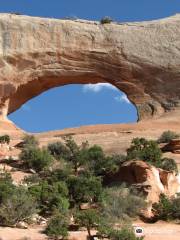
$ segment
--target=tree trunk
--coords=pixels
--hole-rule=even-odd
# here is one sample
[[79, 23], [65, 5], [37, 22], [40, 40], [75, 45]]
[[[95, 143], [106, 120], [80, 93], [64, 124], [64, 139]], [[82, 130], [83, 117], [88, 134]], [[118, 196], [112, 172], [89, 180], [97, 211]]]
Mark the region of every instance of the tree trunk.
[[91, 236], [90, 228], [88, 226], [87, 228], [89, 239]]

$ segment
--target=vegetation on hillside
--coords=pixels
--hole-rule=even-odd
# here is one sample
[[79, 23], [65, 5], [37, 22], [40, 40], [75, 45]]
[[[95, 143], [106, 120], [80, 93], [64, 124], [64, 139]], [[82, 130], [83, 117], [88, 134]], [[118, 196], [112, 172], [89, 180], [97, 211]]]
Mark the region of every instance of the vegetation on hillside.
[[180, 137], [180, 135], [175, 132], [169, 130], [164, 132], [163, 132], [159, 139], [158, 138], [158, 143], [169, 143], [171, 140], [176, 139]]
[[2, 144], [6, 143], [9, 144], [10, 142], [10, 136], [8, 135], [3, 135], [1, 136], [0, 137], [0, 143]]
[[[148, 140], [143, 138], [137, 138], [133, 139], [131, 145], [127, 151], [127, 155], [106, 155], [101, 147], [97, 145], [89, 146], [88, 141], [79, 145], [74, 141], [72, 137], [65, 137], [63, 142], [57, 142], [49, 144], [46, 148], [40, 148], [38, 142], [34, 136], [26, 135], [23, 139], [23, 147], [19, 157], [25, 170], [34, 170], [34, 174], [26, 178], [24, 181], [25, 186], [15, 186], [9, 173], [1, 173], [0, 178], [0, 224], [4, 226], [15, 225], [20, 221], [28, 221], [34, 213], [38, 212], [43, 217], [49, 220], [45, 232], [51, 239], [67, 239], [71, 216], [73, 215], [75, 224], [79, 227], [86, 227], [90, 240], [92, 236], [92, 230], [97, 230], [99, 238], [107, 237], [108, 239], [117, 240], [121, 239], [135, 240], [137, 239], [131, 227], [131, 221], [141, 214], [146, 205], [145, 200], [142, 194], [135, 191], [135, 189], [124, 184], [115, 186], [106, 184], [105, 178], [118, 172], [121, 165], [127, 161], [138, 159], [160, 168], [170, 171], [178, 172], [177, 165], [173, 159], [166, 158], [162, 158], [162, 153], [158, 145], [157, 141]], [[153, 206], [156, 218], [165, 220], [172, 219], [179, 219], [180, 203], [179, 198], [169, 199], [162, 195], [160, 202]], [[114, 229], [115, 223], [120, 223], [120, 229]]]
[[109, 17], [107, 16], [105, 17], [103, 17], [100, 21], [101, 24], [109, 24], [114, 21]]
[[158, 141], [148, 140], [144, 138], [136, 138], [132, 140], [132, 142], [130, 148], [127, 149], [127, 160], [142, 160], [158, 168], [162, 168], [162, 169], [170, 171], [174, 171], [178, 174], [178, 170], [176, 162], [172, 159], [168, 158], [162, 158], [162, 152], [157, 142]]
[[160, 196], [160, 200], [159, 203], [157, 203], [153, 204], [153, 207], [156, 221], [157, 220], [163, 220], [167, 221], [172, 220], [176, 220], [180, 221], [180, 196], [169, 198], [163, 194]]

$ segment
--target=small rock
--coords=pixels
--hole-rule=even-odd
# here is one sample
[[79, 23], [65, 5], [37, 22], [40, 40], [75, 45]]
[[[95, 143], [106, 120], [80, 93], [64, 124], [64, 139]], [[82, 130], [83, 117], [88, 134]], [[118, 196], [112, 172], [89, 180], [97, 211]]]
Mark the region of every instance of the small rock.
[[21, 221], [17, 223], [16, 226], [17, 228], [24, 229], [28, 229], [28, 224], [25, 222]]
[[29, 169], [29, 172], [35, 174], [36, 174], [36, 171], [33, 169]]

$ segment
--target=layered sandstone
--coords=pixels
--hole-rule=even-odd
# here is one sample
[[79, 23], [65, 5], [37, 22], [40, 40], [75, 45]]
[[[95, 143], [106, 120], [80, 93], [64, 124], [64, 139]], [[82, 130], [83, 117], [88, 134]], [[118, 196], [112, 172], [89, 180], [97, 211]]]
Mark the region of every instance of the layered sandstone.
[[82, 20], [68, 20], [46, 19], [37, 17], [21, 16], [13, 14], [0, 14], [0, 114], [2, 119], [17, 109], [28, 100], [53, 87], [74, 83], [87, 83], [108, 82], [125, 92], [132, 103], [134, 103], [138, 110], [139, 119], [144, 119], [155, 116], [158, 116], [168, 111], [172, 111], [179, 108], [180, 98], [180, 74], [179, 70], [180, 62], [180, 14], [166, 19], [147, 22], [133, 23], [122, 23], [101, 24], [98, 22], [94, 22]]

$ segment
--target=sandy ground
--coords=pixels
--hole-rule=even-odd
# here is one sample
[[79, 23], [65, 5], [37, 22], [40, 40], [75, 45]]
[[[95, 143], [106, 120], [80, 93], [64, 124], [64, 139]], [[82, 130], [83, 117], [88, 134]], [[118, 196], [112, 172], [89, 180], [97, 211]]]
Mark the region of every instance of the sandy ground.
[[42, 227], [36, 227], [28, 229], [23, 229], [11, 228], [5, 227], [7, 228], [0, 227], [0, 239], [3, 240], [20, 240], [26, 237], [29, 240], [45, 240], [47, 239], [46, 235], [45, 235], [42, 233], [43, 229]]
[[[172, 223], [160, 222], [153, 224], [148, 224], [140, 222], [136, 222], [135, 225], [137, 226], [141, 226], [144, 230], [145, 236], [145, 240], [180, 240], [180, 225]], [[0, 238], [3, 240], [19, 240], [25, 237], [30, 239], [28, 240], [45, 240], [48, 238], [42, 233], [43, 229], [42, 227], [33, 227], [35, 228], [26, 229], [6, 228], [0, 228]], [[71, 232], [69, 236], [69, 240], [86, 240], [87, 232], [83, 231], [78, 231], [76, 232]]]
[[141, 223], [137, 224], [137, 226], [141, 226], [144, 230], [145, 236], [145, 240], [180, 240], [180, 225], [178, 224], [169, 223], [165, 222], [160, 222], [153, 224], [149, 224]]

